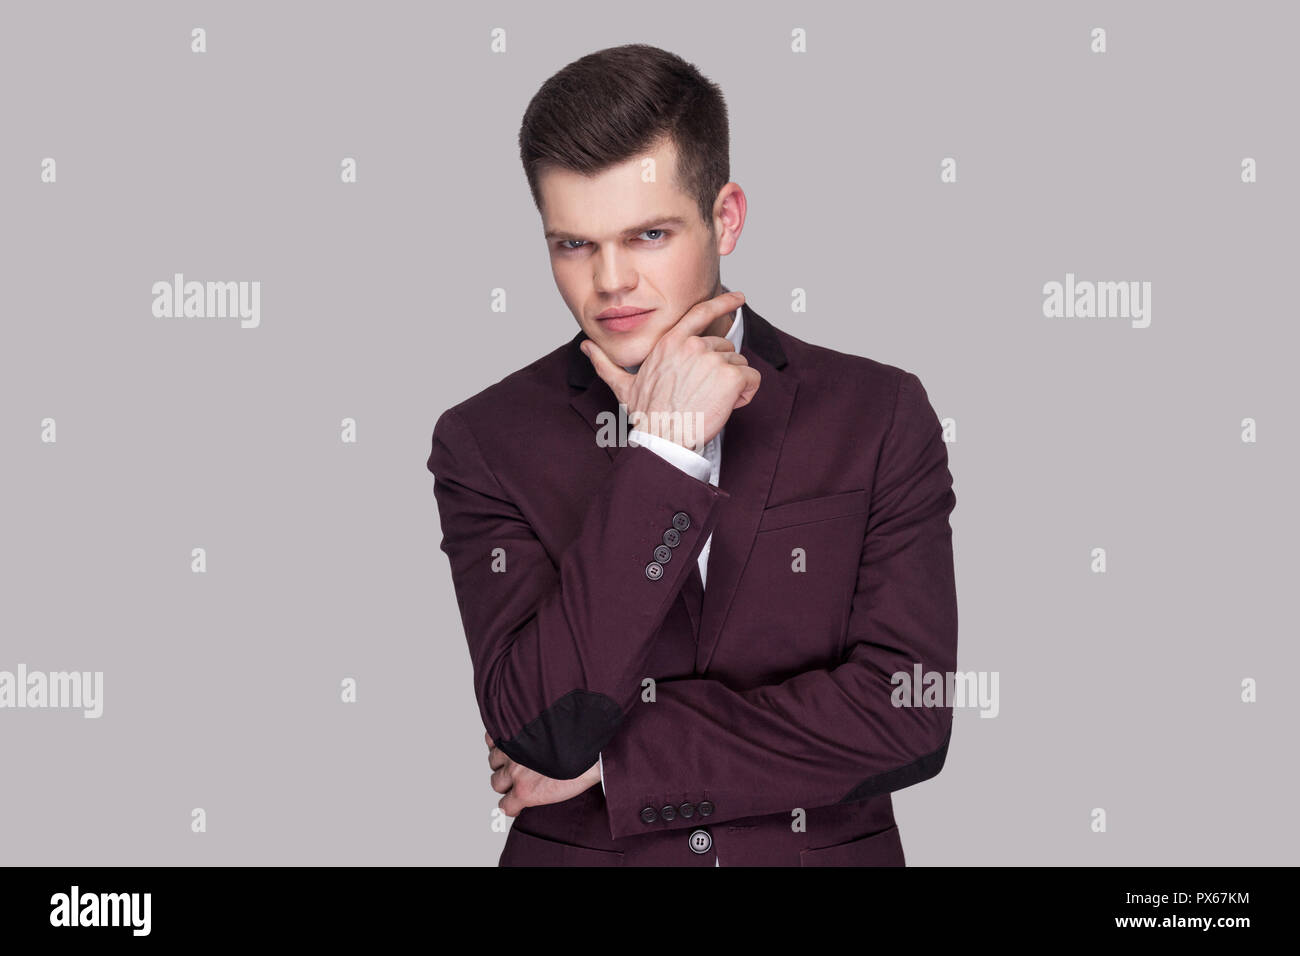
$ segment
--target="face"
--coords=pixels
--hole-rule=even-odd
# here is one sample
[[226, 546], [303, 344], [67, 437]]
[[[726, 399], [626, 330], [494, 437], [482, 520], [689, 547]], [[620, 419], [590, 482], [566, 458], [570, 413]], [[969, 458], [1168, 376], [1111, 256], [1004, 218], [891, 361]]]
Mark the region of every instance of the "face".
[[[552, 269], [559, 292], [584, 332], [619, 366], [639, 365], [662, 335], [693, 306], [726, 290], [720, 283], [719, 256], [731, 253], [743, 226], [746, 196], [736, 183], [727, 183], [714, 201], [712, 230], [702, 221], [694, 198], [676, 186], [674, 144], [668, 142], [590, 177], [564, 169], [545, 169], [538, 177], [543, 223]], [[732, 324], [734, 310], [715, 321], [703, 334], [724, 336]], [[607, 310], [625, 306], [645, 311], [628, 317], [599, 318]], [[642, 181], [647, 159], [653, 159], [654, 181]]]

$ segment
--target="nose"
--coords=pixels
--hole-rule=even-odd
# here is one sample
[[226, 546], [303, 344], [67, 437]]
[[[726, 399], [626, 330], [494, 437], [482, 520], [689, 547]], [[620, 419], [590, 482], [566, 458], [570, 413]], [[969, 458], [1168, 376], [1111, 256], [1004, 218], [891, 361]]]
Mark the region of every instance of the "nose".
[[603, 295], [614, 295], [635, 288], [637, 276], [630, 257], [625, 250], [606, 248], [596, 254], [593, 260], [594, 268], [593, 282], [595, 291]]

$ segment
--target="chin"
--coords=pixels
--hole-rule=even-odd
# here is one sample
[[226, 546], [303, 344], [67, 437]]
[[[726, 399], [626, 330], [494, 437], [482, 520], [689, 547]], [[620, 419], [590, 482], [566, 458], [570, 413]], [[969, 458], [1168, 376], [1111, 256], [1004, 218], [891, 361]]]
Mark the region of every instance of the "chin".
[[644, 360], [648, 352], [643, 350], [638, 350], [624, 347], [625, 348], [616, 352], [607, 351], [606, 354], [610, 356], [613, 361], [621, 367], [630, 367], [639, 366]]
[[588, 334], [588, 338], [592, 339], [605, 353], [610, 359], [621, 367], [640, 365], [651, 350], [653, 342], [640, 341], [645, 336], [639, 336], [637, 340], [630, 340], [620, 336], [606, 336], [596, 337]]

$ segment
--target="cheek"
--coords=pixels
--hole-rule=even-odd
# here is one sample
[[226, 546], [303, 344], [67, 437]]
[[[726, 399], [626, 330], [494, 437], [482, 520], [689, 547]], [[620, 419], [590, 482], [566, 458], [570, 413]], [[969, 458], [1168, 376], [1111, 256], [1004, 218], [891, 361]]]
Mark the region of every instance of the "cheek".
[[552, 272], [556, 287], [565, 303], [572, 311], [579, 312], [584, 298], [580, 277], [574, 269], [572, 263], [566, 262], [556, 257], [552, 257], [551, 264]]
[[712, 276], [708, 274], [707, 260], [702, 257], [699, 250], [685, 243], [681, 243], [673, 249], [671, 254], [655, 264], [654, 282], [664, 297], [680, 305], [683, 311], [690, 306], [708, 297]]
[[572, 263], [567, 261], [562, 257], [558, 255], [551, 255], [550, 260], [552, 273], [558, 284], [562, 287], [571, 280], [573, 274]]

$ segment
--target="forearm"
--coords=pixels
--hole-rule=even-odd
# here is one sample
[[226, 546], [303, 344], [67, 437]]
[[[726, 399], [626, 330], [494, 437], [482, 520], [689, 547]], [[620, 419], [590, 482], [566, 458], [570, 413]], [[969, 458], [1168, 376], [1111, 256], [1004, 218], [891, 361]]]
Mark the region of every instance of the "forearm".
[[[661, 623], [717, 518], [716, 503], [726, 493], [688, 474], [643, 447], [621, 448], [605, 481], [587, 507], [579, 532], [555, 561], [494, 478], [472, 435], [453, 413], [439, 418], [430, 459], [447, 553], [473, 665], [476, 695], [485, 727], [505, 753], [521, 764], [556, 779], [570, 779], [588, 770], [639, 693], [644, 664]], [[655, 548], [664, 546], [668, 528], [678, 536], [665, 561], [656, 561]], [[674, 529], [676, 515], [684, 515], [686, 527]], [[646, 573], [653, 561], [658, 573]]]

